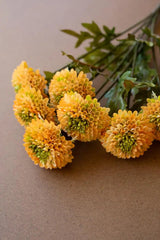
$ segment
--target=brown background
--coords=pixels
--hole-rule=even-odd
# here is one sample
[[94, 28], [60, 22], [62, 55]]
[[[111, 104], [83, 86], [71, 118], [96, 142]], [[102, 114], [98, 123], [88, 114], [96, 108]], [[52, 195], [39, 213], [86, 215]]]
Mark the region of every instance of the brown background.
[[22, 142], [24, 130], [15, 120], [12, 110], [14, 95], [10, 82], [12, 71], [22, 60], [27, 60], [30, 66], [44, 70], [55, 70], [65, 64], [68, 60], [60, 54], [61, 50], [77, 55], [82, 52], [82, 48], [73, 50], [74, 39], [60, 32], [62, 28], [80, 29], [80, 23], [94, 20], [101, 25], [105, 23], [110, 26], [116, 25], [119, 31], [140, 20], [158, 5], [159, 0], [80, 0], [47, 0], [43, 1], [23, 0], [0, 0], [0, 81], [1, 85], [0, 102], [0, 177], [0, 240], [76, 240], [106, 240], [160, 240], [160, 143], [154, 143], [148, 152], [142, 157], [136, 160], [120, 160], [106, 153], [98, 142], [77, 144], [74, 153], [75, 158], [72, 164], [61, 170], [50, 171], [41, 169], [33, 164], [22, 146]]

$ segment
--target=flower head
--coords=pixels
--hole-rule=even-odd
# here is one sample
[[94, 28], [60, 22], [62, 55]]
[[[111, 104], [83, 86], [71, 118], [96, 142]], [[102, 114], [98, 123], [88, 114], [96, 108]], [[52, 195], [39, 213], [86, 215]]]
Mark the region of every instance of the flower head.
[[111, 152], [114, 155], [120, 158], [134, 158], [144, 154], [144, 152], [148, 149], [152, 142], [154, 138], [152, 127], [152, 124], [145, 118], [143, 114], [138, 114], [135, 110], [133, 113], [130, 111], [125, 111], [119, 110], [117, 115], [115, 112], [111, 120], [111, 125], [110, 129], [106, 131], [106, 134], [102, 137], [101, 141], [103, 146], [106, 150], [107, 152]]
[[109, 109], [101, 107], [99, 103], [98, 104], [97, 99], [93, 99], [88, 95], [85, 99], [79, 94], [75, 92], [69, 92], [71, 93], [66, 93], [59, 103], [57, 113], [58, 119], [61, 125], [63, 130], [67, 132], [68, 134], [69, 135], [78, 140], [83, 141], [89, 141], [98, 139], [101, 135], [106, 129], [109, 125], [110, 121], [110, 118], [108, 114], [109, 110]]
[[46, 81], [44, 77], [40, 74], [39, 70], [35, 70], [35, 72], [31, 67], [30, 69], [25, 61], [22, 61], [20, 65], [15, 69], [12, 75], [12, 84], [16, 92], [17, 92], [22, 88], [28, 86], [35, 88], [37, 91], [39, 88], [43, 95], [44, 94], [44, 90], [46, 83]]
[[27, 152], [36, 165], [38, 165], [43, 168], [50, 169], [56, 168], [60, 168], [64, 167], [67, 163], [72, 162], [73, 157], [71, 149], [75, 146], [74, 145], [71, 140], [66, 140], [64, 136], [61, 136], [61, 127], [56, 125], [52, 122], [49, 123], [47, 120], [36, 119], [38, 120], [32, 120], [31, 124], [26, 128], [26, 131], [24, 137], [24, 145]]
[[92, 97], [96, 96], [95, 95], [95, 90], [92, 86], [92, 83], [82, 71], [77, 75], [77, 73], [76, 71], [72, 69], [70, 71], [67, 69], [61, 70], [63, 71], [58, 72], [54, 75], [49, 88], [50, 100], [53, 105], [53, 106], [57, 106], [57, 105], [62, 97], [65, 95], [63, 94], [70, 91], [74, 92], [78, 92], [82, 97], [87, 97], [85, 96], [89, 95]]
[[55, 110], [52, 108], [50, 108], [47, 106], [48, 102], [48, 98], [43, 98], [42, 94], [41, 94], [40, 90], [36, 91], [36, 89], [28, 87], [26, 87], [21, 89], [20, 89], [16, 96], [13, 107], [14, 112], [17, 119], [20, 123], [22, 125], [27, 126], [32, 120], [33, 119], [39, 118], [46, 119], [50, 121], [54, 121], [55, 115]]
[[152, 99], [147, 99], [147, 106], [143, 106], [141, 107], [143, 112], [144, 115], [145, 113], [146, 118], [148, 118], [151, 123], [153, 123], [154, 132], [155, 134], [155, 138], [156, 140], [160, 140], [160, 96], [156, 97], [158, 98]]

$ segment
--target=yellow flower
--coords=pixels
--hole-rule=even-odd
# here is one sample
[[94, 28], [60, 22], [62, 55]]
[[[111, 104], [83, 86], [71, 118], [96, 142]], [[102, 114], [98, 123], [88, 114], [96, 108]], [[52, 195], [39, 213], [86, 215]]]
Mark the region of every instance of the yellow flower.
[[55, 115], [55, 110], [52, 108], [50, 108], [47, 106], [48, 102], [48, 98], [43, 98], [42, 94], [41, 94], [40, 90], [36, 91], [34, 88], [26, 87], [21, 89], [20, 89], [16, 96], [13, 107], [14, 112], [17, 119], [20, 123], [22, 125], [27, 126], [31, 121], [33, 119], [39, 118], [46, 119], [50, 121], [54, 121]]
[[110, 118], [108, 115], [109, 109], [101, 107], [99, 103], [98, 104], [97, 99], [93, 99], [88, 95], [85, 99], [79, 94], [75, 92], [69, 92], [71, 93], [66, 93], [59, 103], [57, 113], [58, 119], [61, 125], [63, 130], [67, 132], [69, 136], [70, 136], [77, 140], [84, 141], [84, 142], [98, 139], [110, 124]]
[[155, 137], [156, 140], [160, 140], [160, 96], [156, 97], [158, 98], [152, 99], [147, 99], [147, 106], [143, 106], [141, 107], [142, 109], [144, 115], [145, 113], [146, 119], [147, 117], [152, 124], [153, 122], [153, 125]]
[[74, 145], [70, 140], [67, 141], [64, 136], [61, 136], [61, 129], [60, 125], [58, 126], [57, 126], [52, 122], [49, 123], [47, 120], [36, 119], [38, 120], [33, 120], [27, 128], [24, 137], [24, 145], [27, 152], [36, 165], [38, 165], [43, 168], [50, 169], [56, 168], [60, 168], [64, 167], [67, 163], [72, 162], [73, 158], [71, 149], [75, 146]]
[[115, 112], [111, 120], [111, 125], [110, 129], [105, 132], [107, 133], [103, 136], [101, 140], [103, 147], [107, 150], [105, 151], [110, 152], [114, 155], [120, 158], [134, 158], [144, 154], [144, 152], [148, 149], [152, 142], [154, 137], [153, 133], [152, 124], [145, 118], [143, 114], [138, 114], [135, 110], [133, 113], [130, 111], [125, 111], [119, 110], [117, 115]]
[[71, 91], [74, 92], [78, 92], [82, 97], [86, 97], [87, 95], [91, 95], [91, 97], [94, 97], [95, 95], [95, 90], [92, 86], [92, 81], [89, 81], [89, 80], [86, 75], [81, 71], [77, 76], [77, 72], [76, 71], [72, 69], [70, 71], [67, 69], [61, 70], [63, 71], [58, 72], [54, 75], [49, 88], [50, 100], [53, 105], [53, 106], [57, 106], [57, 105], [62, 97], [63, 97], [64, 93]]
[[44, 93], [44, 89], [47, 81], [45, 79], [40, 73], [39, 70], [35, 70], [35, 72], [31, 67], [30, 69], [25, 61], [22, 61], [20, 65], [15, 69], [12, 75], [12, 84], [16, 92], [17, 92], [22, 88], [28, 86], [35, 88], [37, 91], [39, 88], [43, 95]]

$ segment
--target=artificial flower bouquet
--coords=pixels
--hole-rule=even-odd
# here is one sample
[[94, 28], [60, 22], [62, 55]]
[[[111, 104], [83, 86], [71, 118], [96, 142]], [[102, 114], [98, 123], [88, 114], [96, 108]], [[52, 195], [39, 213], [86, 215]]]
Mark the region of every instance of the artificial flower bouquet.
[[[73, 160], [72, 152], [75, 140], [86, 142], [95, 140], [99, 140], [107, 151], [120, 158], [133, 158], [141, 156], [150, 146], [154, 139], [160, 140], [160, 82], [156, 54], [156, 50], [160, 48], [160, 36], [154, 33], [155, 25], [160, 10], [159, 6], [154, 12], [139, 22], [120, 33], [116, 32], [114, 27], [111, 29], [104, 25], [102, 30], [94, 21], [91, 23], [82, 23], [84, 30], [79, 33], [68, 29], [61, 30], [77, 39], [75, 47], [79, 47], [83, 42], [87, 40], [88, 44], [83, 55], [77, 58], [67, 53], [61, 52], [71, 60], [69, 64], [54, 72], [45, 71], [44, 76], [40, 74], [39, 70], [32, 70], [24, 60], [14, 71], [12, 77], [12, 84], [15, 90], [16, 95], [13, 108], [15, 116], [21, 125], [25, 127], [24, 142], [25, 149], [35, 164], [47, 169], [62, 168]], [[95, 81], [102, 81], [97, 90], [93, 86]], [[106, 105], [102, 107], [100, 103], [102, 98]]]

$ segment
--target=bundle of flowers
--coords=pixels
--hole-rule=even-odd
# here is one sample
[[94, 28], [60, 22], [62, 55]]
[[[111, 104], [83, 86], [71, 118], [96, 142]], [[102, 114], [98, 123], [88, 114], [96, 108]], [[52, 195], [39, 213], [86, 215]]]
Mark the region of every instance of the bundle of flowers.
[[[72, 30], [66, 29], [62, 31], [77, 38], [76, 47], [78, 47], [86, 40], [88, 40], [88, 45], [84, 54], [77, 58], [69, 54], [62, 52], [65, 56], [72, 60], [69, 64], [54, 72], [44, 71], [44, 76], [40, 74], [40, 70], [33, 70], [24, 60], [14, 71], [12, 77], [12, 84], [15, 90], [16, 95], [13, 108], [15, 116], [20, 123], [25, 127], [24, 142], [25, 149], [35, 164], [47, 169], [62, 168], [72, 161], [73, 158], [72, 151], [75, 141], [90, 142], [88, 141], [99, 140], [106, 151], [120, 158], [135, 158], [141, 156], [150, 146], [154, 139], [160, 140], [160, 85], [158, 68], [155, 50], [160, 48], [160, 36], [154, 33], [156, 21], [160, 8], [159, 6], [155, 11], [145, 18], [127, 29], [121, 33], [117, 33], [114, 28], [111, 29], [104, 25], [102, 30], [94, 21], [91, 23], [81, 23], [85, 30], [79, 33]], [[98, 76], [101, 76], [102, 84], [96, 84], [100, 87], [96, 89], [93, 87], [96, 81], [100, 81]], [[102, 98], [105, 103], [104, 107], [101, 103]]]

